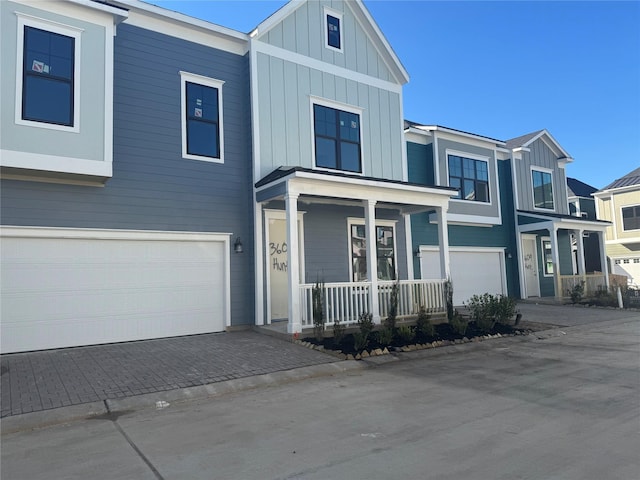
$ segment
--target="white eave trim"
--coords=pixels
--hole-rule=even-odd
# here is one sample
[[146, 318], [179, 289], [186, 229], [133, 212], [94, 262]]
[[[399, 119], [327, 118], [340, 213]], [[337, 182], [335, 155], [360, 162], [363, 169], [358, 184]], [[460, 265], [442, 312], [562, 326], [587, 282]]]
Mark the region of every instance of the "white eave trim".
[[97, 10], [111, 14], [117, 17], [117, 22], [119, 23], [125, 20], [128, 16], [128, 11], [125, 9], [115, 7], [101, 3], [91, 0], [67, 0], [70, 2], [75, 4], [84, 6], [92, 9]]
[[621, 187], [611, 188], [613, 189], [602, 190], [595, 192], [591, 195], [597, 198], [603, 199], [619, 193], [625, 193], [629, 191], [640, 190], [640, 184], [635, 184], [633, 185], [629, 185]]
[[409, 129], [415, 129], [427, 132], [432, 132], [436, 131], [459, 137], [469, 138], [485, 143], [490, 144], [494, 149], [496, 146], [501, 147], [505, 147], [506, 143], [502, 141], [483, 136], [456, 130], [445, 127], [434, 125], [422, 125], [418, 126], [413, 126]]

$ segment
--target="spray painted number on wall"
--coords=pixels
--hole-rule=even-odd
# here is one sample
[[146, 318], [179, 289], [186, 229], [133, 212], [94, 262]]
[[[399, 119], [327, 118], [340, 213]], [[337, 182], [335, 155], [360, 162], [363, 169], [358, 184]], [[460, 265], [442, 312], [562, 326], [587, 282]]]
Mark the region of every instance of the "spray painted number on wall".
[[[286, 258], [287, 248], [286, 242], [281, 243], [270, 243], [270, 252], [272, 269], [274, 270], [286, 272], [288, 266]], [[284, 257], [280, 257], [281, 254]]]

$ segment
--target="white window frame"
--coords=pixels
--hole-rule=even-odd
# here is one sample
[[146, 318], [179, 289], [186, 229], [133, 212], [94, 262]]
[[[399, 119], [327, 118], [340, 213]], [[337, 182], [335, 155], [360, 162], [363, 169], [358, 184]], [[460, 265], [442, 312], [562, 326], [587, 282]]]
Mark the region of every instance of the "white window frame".
[[[365, 157], [363, 133], [363, 114], [364, 110], [360, 107], [344, 104], [330, 100], [318, 97], [310, 96], [310, 107], [311, 143], [313, 163], [313, 170], [332, 172], [339, 172], [344, 174], [365, 176], [365, 166], [364, 161]], [[354, 172], [345, 170], [322, 167], [317, 167], [316, 162], [315, 137], [314, 105], [318, 105], [359, 115], [360, 120], [359, 124], [360, 146], [360, 156], [361, 172]]]
[[[17, 40], [16, 73], [15, 118], [15, 123], [20, 125], [76, 133], [80, 133], [80, 105], [81, 37], [83, 29], [18, 12], [15, 12], [17, 19]], [[69, 126], [31, 120], [22, 119], [22, 107], [24, 64], [24, 35], [25, 27], [30, 27], [73, 38], [74, 42], [73, 99], [74, 104], [73, 111], [73, 125]]]
[[[222, 88], [225, 82], [220, 80], [204, 76], [183, 71], [180, 71], [181, 105], [180, 113], [181, 117], [182, 151], [182, 158], [186, 159], [203, 161], [213, 163], [224, 163], [224, 147], [223, 108], [223, 101]], [[204, 156], [191, 154], [187, 153], [187, 129], [186, 106], [187, 102], [186, 95], [186, 83], [188, 82], [214, 88], [218, 90], [218, 123], [219, 149], [220, 157], [218, 158]]]
[[[342, 13], [327, 7], [324, 7], [323, 12], [323, 26], [324, 42], [325, 48], [337, 53], [343, 53], [344, 49], [343, 26], [344, 25]], [[339, 49], [329, 45], [328, 32], [328, 17], [329, 15], [338, 19], [339, 21], [340, 45]]]
[[630, 229], [628, 230], [624, 228], [624, 219], [623, 215], [622, 210], [626, 208], [640, 207], [640, 204], [631, 204], [627, 205], [622, 205], [620, 208], [620, 220], [622, 228], [622, 232], [631, 232], [640, 231], [640, 229]]
[[447, 149], [445, 151], [445, 165], [447, 186], [449, 186], [449, 155], [456, 156], [478, 161], [484, 161], [487, 165], [487, 180], [488, 186], [489, 202], [484, 202], [472, 200], [466, 200], [462, 198], [451, 198], [449, 202], [454, 202], [466, 204], [479, 205], [486, 205], [490, 206], [493, 205], [493, 197], [491, 189], [491, 175], [490, 162], [492, 157], [469, 153], [457, 150]]
[[[349, 217], [347, 219], [347, 244], [349, 268], [349, 282], [354, 284], [353, 277], [353, 263], [352, 242], [351, 233], [353, 225], [365, 226], [365, 218]], [[396, 220], [375, 219], [375, 227], [393, 227], [393, 234], [394, 264], [394, 275], [398, 280], [398, 261], [397, 238]]]
[[[547, 273], [547, 270], [546, 265], [547, 265], [545, 253], [545, 242], [549, 242], [550, 247], [552, 248], [551, 245], [551, 238], [549, 237], [541, 237], [540, 246], [541, 250], [542, 266], [542, 273], [544, 277], [553, 277], [555, 272]], [[553, 265], [553, 261], [552, 264], [552, 268], [554, 268]]]
[[[555, 186], [554, 177], [554, 171], [551, 169], [535, 166], [530, 166], [530, 185], [532, 197], [532, 206], [533, 210], [541, 211], [546, 212], [556, 212]], [[552, 193], [553, 208], [551, 209], [546, 208], [536, 207], [535, 202], [535, 193], [533, 177], [533, 171], [550, 174], [551, 179]]]

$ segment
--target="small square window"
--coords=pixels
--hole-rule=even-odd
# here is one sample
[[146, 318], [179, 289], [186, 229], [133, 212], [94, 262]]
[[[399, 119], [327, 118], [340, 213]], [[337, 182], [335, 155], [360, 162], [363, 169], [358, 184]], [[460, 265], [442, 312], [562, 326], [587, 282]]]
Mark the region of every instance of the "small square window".
[[449, 177], [449, 186], [453, 188], [460, 189], [456, 198], [464, 200], [488, 203], [490, 202], [488, 177], [488, 163], [483, 160], [477, 160], [455, 155], [448, 155]]

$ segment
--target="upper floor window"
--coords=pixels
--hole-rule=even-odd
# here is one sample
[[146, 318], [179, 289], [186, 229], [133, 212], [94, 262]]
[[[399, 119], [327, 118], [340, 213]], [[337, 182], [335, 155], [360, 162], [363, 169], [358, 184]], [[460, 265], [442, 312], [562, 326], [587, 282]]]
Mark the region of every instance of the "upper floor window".
[[356, 113], [344, 111], [321, 105], [313, 104], [316, 167], [319, 167], [358, 173], [362, 172], [361, 160], [360, 115]]
[[636, 230], [640, 229], [640, 204], [635, 206], [623, 207], [622, 210], [623, 230]]
[[490, 201], [489, 194], [488, 171], [488, 162], [483, 160], [479, 160], [453, 155], [448, 155], [449, 179], [449, 187], [460, 189], [456, 198], [466, 200], [488, 203]]
[[[375, 225], [376, 237], [377, 275], [379, 280], [396, 280], [395, 266], [396, 264], [395, 255], [395, 227], [391, 224]], [[354, 282], [358, 282], [367, 281], [367, 245], [365, 225], [358, 223], [350, 223], [350, 238], [352, 262], [351, 264], [352, 278]]]
[[16, 110], [16, 123], [47, 128], [78, 132], [79, 128], [78, 88], [79, 58], [81, 29], [69, 27], [28, 16], [18, 15], [18, 69], [21, 73], [21, 81], [17, 81]]
[[326, 47], [337, 51], [342, 52], [342, 16], [340, 13], [325, 9], [325, 19]]
[[183, 72], [181, 72], [182, 94], [182, 157], [187, 158], [222, 163], [223, 159], [222, 99], [222, 81]]
[[553, 184], [551, 172], [549, 172], [538, 170], [532, 170], [532, 183], [534, 202], [534, 208], [554, 210], [553, 189]]

